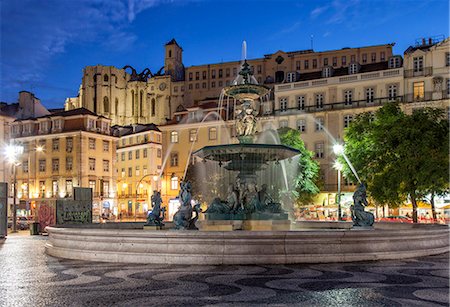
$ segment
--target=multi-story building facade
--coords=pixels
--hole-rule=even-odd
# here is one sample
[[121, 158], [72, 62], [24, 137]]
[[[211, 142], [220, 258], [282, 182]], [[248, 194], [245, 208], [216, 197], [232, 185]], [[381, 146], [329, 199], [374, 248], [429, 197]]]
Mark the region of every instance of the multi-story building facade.
[[18, 198], [29, 203], [45, 201], [72, 196], [72, 187], [87, 187], [92, 188], [94, 201], [93, 206], [95, 215], [99, 216], [102, 208], [108, 208], [114, 206], [116, 195], [116, 174], [115, 170], [116, 146], [117, 138], [111, 135], [110, 119], [98, 115], [84, 108], [82, 108], [40, 117], [14, 121], [11, 125], [11, 144], [21, 144], [24, 148], [23, 154], [17, 158], [20, 164], [17, 168], [17, 194]]
[[[146, 123], [165, 124], [172, 119], [174, 114], [179, 106], [188, 107], [196, 105], [205, 100], [218, 100], [223, 87], [231, 84], [236, 77], [241, 65], [240, 60], [229, 62], [192, 66], [185, 68], [182, 59], [182, 47], [173, 39], [165, 45], [165, 52], [164, 73], [160, 72], [153, 74], [146, 68], [140, 75], [130, 66], [119, 69], [112, 66], [89, 66], [84, 69], [78, 97], [67, 99], [65, 105], [66, 110], [83, 107], [112, 119], [112, 125], [126, 125], [138, 123]], [[303, 50], [290, 52], [278, 51], [273, 54], [266, 55], [262, 58], [247, 60], [258, 83], [267, 85], [272, 88], [276, 84], [296, 81], [302, 74], [320, 70], [324, 67], [340, 68], [347, 67], [353, 62], [358, 62], [363, 64], [385, 62], [392, 54], [392, 44], [355, 48], [344, 48], [337, 50], [316, 52], [312, 50]]]
[[152, 209], [151, 200], [154, 191], [164, 189], [161, 182], [162, 166], [162, 135], [160, 130], [153, 124], [145, 125], [117, 126], [113, 126], [113, 134], [119, 138], [117, 145], [117, 161], [116, 165], [117, 173], [117, 189], [118, 207], [111, 212], [121, 219], [140, 218], [145, 218], [148, 210]]

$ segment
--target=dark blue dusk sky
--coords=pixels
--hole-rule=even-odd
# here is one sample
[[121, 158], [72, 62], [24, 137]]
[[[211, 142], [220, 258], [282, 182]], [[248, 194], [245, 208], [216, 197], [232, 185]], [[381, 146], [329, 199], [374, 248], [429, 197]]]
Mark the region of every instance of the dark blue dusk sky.
[[241, 59], [241, 40], [248, 40], [248, 58], [260, 57], [278, 50], [290, 51], [310, 48], [310, 36], [314, 35], [314, 51], [390, 43], [395, 42], [394, 53], [400, 54], [418, 38], [439, 35], [449, 36], [449, 5], [447, 0], [428, 1], [402, 0], [393, 1], [345, 0], [322, 1], [221, 1], [105, 0], [1, 0], [1, 68], [0, 101], [16, 102], [19, 90], [33, 91], [48, 108], [63, 107], [65, 97], [76, 97], [84, 66], [97, 64], [112, 65], [119, 67], [129, 64], [140, 70], [147, 67], [156, 72], [163, 64], [164, 54], [163, 45], [173, 37], [184, 49], [183, 59], [185, 66]]

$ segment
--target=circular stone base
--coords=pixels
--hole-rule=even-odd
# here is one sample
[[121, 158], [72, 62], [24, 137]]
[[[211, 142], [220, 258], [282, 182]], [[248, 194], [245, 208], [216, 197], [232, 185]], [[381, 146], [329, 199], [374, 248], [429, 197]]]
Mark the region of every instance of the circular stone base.
[[380, 228], [375, 225], [375, 229], [355, 231], [349, 230], [270, 231], [220, 231], [212, 232], [190, 231], [113, 229], [75, 228], [64, 228], [48, 227], [49, 239], [46, 245], [46, 251], [49, 255], [62, 258], [109, 262], [136, 263], [211, 265], [230, 264], [281, 264], [343, 262], [389, 259], [399, 259], [444, 253], [449, 251], [449, 228], [445, 225], [409, 225], [399, 224], [398, 230], [394, 225], [389, 225], [386, 229]]

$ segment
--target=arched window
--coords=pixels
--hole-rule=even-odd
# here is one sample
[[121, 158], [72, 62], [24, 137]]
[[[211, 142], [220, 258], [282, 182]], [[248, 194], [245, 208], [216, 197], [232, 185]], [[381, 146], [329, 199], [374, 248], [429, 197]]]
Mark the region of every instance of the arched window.
[[143, 114], [143, 92], [141, 89], [140, 94], [140, 100], [139, 109], [139, 113], [142, 118]]
[[119, 103], [118, 98], [115, 98], [115, 110], [114, 110], [116, 115], [119, 115]]
[[135, 111], [134, 112], [135, 108], [135, 99], [134, 90], [131, 91], [132, 103], [132, 115], [134, 115]]
[[104, 82], [108, 82], [109, 79], [107, 74], [105, 74], [104, 77]]
[[155, 116], [156, 114], [156, 103], [154, 97], [151, 102], [151, 116]]
[[103, 100], [103, 111], [104, 113], [108, 113], [110, 112], [109, 101], [108, 97], [105, 96]]

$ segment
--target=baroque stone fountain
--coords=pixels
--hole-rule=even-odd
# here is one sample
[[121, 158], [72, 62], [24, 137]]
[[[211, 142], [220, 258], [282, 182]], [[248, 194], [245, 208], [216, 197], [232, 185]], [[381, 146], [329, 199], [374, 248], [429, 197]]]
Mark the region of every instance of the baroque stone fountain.
[[267, 184], [263, 184], [258, 190], [257, 183], [258, 172], [271, 163], [279, 164], [282, 160], [294, 157], [299, 154], [298, 150], [284, 145], [276, 144], [265, 144], [255, 143], [255, 137], [257, 118], [258, 113], [255, 101], [269, 93], [269, 89], [262, 85], [258, 85], [245, 59], [238, 76], [232, 84], [224, 89], [224, 94], [236, 100], [235, 119], [236, 132], [239, 143], [235, 144], [226, 144], [204, 147], [193, 153], [194, 156], [207, 161], [214, 161], [226, 170], [238, 173], [233, 182], [228, 182], [228, 190], [226, 199], [215, 198], [205, 212], [205, 220], [202, 229], [207, 230], [230, 230], [234, 229], [259, 230], [289, 229], [290, 224], [287, 213], [283, 211], [281, 203], [275, 201], [268, 191]]

